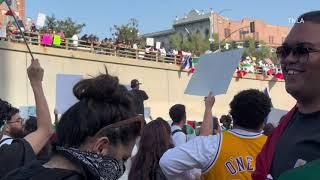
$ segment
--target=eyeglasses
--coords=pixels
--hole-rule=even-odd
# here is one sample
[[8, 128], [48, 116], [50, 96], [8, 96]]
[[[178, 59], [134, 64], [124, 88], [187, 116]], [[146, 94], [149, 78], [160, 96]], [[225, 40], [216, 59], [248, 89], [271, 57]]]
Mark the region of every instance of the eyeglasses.
[[19, 123], [23, 124], [24, 120], [25, 119], [19, 118], [17, 120], [13, 121], [8, 121], [5, 123], [10, 124]]
[[290, 55], [291, 51], [293, 55], [294, 56], [302, 63], [306, 63], [309, 59], [310, 54], [313, 53], [320, 52], [320, 49], [316, 49], [308, 47], [304, 47], [303, 45], [299, 44], [295, 47], [291, 47], [286, 45], [281, 46], [276, 49], [276, 53], [279, 61], [281, 62], [279, 63], [283, 63], [283, 61]]

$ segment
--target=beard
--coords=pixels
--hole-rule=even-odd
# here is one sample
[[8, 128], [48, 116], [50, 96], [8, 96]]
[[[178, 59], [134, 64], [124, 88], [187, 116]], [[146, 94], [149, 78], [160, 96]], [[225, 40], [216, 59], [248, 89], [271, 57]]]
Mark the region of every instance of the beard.
[[15, 139], [22, 138], [26, 137], [25, 136], [25, 134], [23, 130], [21, 129], [11, 129], [10, 134], [11, 137]]

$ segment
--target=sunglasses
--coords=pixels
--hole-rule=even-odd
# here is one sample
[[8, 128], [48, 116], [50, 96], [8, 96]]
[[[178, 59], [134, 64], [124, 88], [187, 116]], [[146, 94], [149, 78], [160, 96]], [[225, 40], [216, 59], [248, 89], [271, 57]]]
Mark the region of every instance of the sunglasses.
[[284, 63], [283, 62], [292, 52], [292, 55], [298, 59], [301, 63], [306, 63], [309, 59], [310, 54], [320, 52], [320, 49], [310, 48], [312, 47], [307, 47], [302, 44], [299, 44], [294, 47], [292, 47], [287, 45], [283, 45], [277, 48], [276, 51], [277, 56], [280, 63]]

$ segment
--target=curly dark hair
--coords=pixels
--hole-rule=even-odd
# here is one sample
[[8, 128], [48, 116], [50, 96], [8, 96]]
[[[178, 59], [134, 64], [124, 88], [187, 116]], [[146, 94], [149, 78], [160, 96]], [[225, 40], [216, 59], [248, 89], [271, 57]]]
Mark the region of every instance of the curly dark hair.
[[140, 135], [141, 123], [137, 122], [118, 128], [109, 129], [107, 132], [100, 132], [100, 130], [109, 125], [125, 120], [133, 118], [137, 116], [133, 107], [132, 100], [128, 90], [123, 85], [119, 84], [118, 78], [107, 74], [102, 74], [94, 78], [82, 80], [74, 86], [73, 90], [74, 94], [79, 100], [79, 101], [66, 111], [62, 116], [57, 126], [57, 133], [58, 139], [56, 145], [66, 147], [72, 147], [77, 148], [84, 142], [87, 137], [91, 137], [98, 133], [108, 137], [112, 145], [117, 145], [118, 143], [125, 144], [130, 142]]
[[234, 123], [235, 126], [239, 126], [248, 129], [257, 130], [262, 127], [263, 124], [266, 117], [267, 117], [271, 110], [272, 105], [271, 100], [269, 97], [262, 92], [258, 90], [254, 89], [248, 89], [250, 90], [246, 90], [242, 91], [236, 95], [234, 97], [230, 104], [231, 109], [230, 113], [233, 119]]
[[4, 125], [5, 121], [9, 121], [12, 117], [13, 116], [18, 113], [19, 113], [19, 109], [18, 109], [14, 107], [9, 103], [8, 102], [1, 99], [0, 100], [0, 127]]

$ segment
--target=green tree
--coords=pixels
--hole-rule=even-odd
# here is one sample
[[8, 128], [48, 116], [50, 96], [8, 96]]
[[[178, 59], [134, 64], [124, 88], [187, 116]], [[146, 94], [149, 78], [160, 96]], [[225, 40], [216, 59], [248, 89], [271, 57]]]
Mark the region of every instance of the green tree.
[[126, 44], [132, 44], [136, 43], [140, 44], [142, 41], [142, 40], [139, 36], [139, 32], [138, 25], [139, 27], [138, 20], [137, 20], [133, 18], [129, 20], [129, 21], [127, 24], [118, 26], [119, 25], [114, 25], [112, 31], [114, 31], [113, 36], [117, 37], [116, 38], [116, 42], [122, 42]]
[[268, 46], [267, 45], [265, 42], [261, 41], [260, 40], [260, 45], [261, 45], [258, 52], [258, 58], [261, 59], [271, 58], [271, 48]]
[[71, 37], [76, 34], [80, 34], [82, 30], [86, 25], [84, 23], [80, 24], [79, 24], [74, 21], [69, 17], [67, 19], [63, 20], [59, 20], [57, 21], [57, 25], [58, 31], [62, 31], [64, 32], [66, 37]]
[[59, 32], [62, 31], [64, 32], [66, 37], [71, 37], [75, 34], [79, 34], [85, 26], [85, 23], [79, 24], [74, 21], [69, 17], [63, 20], [56, 19], [55, 15], [51, 15], [46, 18], [45, 26], [41, 29], [41, 32], [44, 32], [49, 29]]
[[50, 15], [52, 16], [48, 16], [46, 19], [45, 25], [43, 29], [43, 30], [47, 29], [51, 29], [55, 31], [57, 31], [57, 20], [55, 16], [56, 15]]
[[195, 54], [199, 56], [200, 55], [210, 48], [210, 43], [208, 39], [204, 37], [201, 33], [192, 33], [186, 44], [189, 46], [189, 51], [190, 51]]
[[210, 44], [208, 39], [204, 37], [201, 33], [197, 32], [199, 33], [191, 33], [193, 34], [186, 36], [188, 37], [182, 37], [182, 35], [177, 33], [176, 33], [170, 37], [170, 46], [173, 48], [180, 50], [189, 51], [199, 56], [200, 55], [210, 48]]
[[177, 33], [176, 33], [170, 36], [170, 45], [172, 48], [179, 49], [179, 50], [182, 49], [183, 39], [182, 35]]

